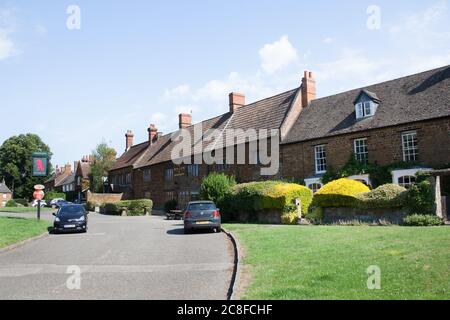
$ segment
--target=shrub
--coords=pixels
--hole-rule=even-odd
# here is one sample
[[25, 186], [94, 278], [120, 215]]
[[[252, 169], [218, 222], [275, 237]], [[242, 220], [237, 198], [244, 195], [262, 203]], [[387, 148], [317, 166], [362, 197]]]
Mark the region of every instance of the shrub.
[[392, 208], [400, 208], [405, 206], [406, 195], [407, 191], [406, 189], [400, 186], [392, 184], [385, 184], [367, 193], [363, 193], [356, 196], [358, 200], [357, 206], [362, 209]]
[[18, 205], [16, 201], [14, 200], [9, 200], [5, 205], [5, 206], [10, 208], [13, 207], [18, 207]]
[[66, 200], [66, 194], [64, 193], [60, 193], [52, 191], [51, 191], [47, 193], [46, 193], [44, 198], [46, 201], [50, 201], [54, 199], [61, 199], [59, 198]]
[[86, 204], [86, 208], [87, 210], [92, 212], [96, 210], [94, 209], [97, 207], [102, 207], [103, 205], [103, 204], [95, 202], [89, 201]]
[[27, 199], [14, 199], [14, 200], [17, 204], [22, 206], [24, 207], [28, 207], [29, 205], [29, 203]]
[[122, 207], [118, 204], [120, 203], [103, 203], [101, 206], [101, 207], [104, 211], [106, 214], [115, 215], [120, 215], [122, 211]]
[[283, 211], [289, 211], [290, 206], [293, 204], [295, 199], [301, 199], [302, 213], [306, 213], [312, 200], [312, 191], [305, 187], [297, 184], [274, 181], [265, 181], [263, 182], [256, 182], [237, 185], [235, 190], [236, 190], [237, 205], [241, 206], [247, 210], [252, 212], [275, 209]]
[[128, 210], [128, 215], [135, 216], [145, 215], [146, 213], [150, 214], [152, 210], [153, 204], [152, 200], [146, 199], [141, 199], [139, 200], [121, 201], [119, 204], [123, 203], [125, 205], [126, 203], [126, 207]]
[[419, 213], [426, 215], [427, 214], [434, 214], [435, 204], [434, 193], [432, 189], [431, 184], [428, 180], [424, 180], [411, 186], [408, 190], [406, 196], [406, 206], [410, 214]]
[[234, 178], [226, 175], [222, 173], [211, 173], [205, 178], [204, 178], [200, 188], [200, 198], [203, 200], [207, 200], [212, 201], [218, 204], [227, 194], [231, 192], [232, 188], [237, 184]]
[[305, 218], [311, 222], [315, 224], [319, 224], [322, 223], [324, 212], [323, 213], [323, 208], [317, 206], [315, 207], [311, 207], [307, 214], [306, 214]]
[[281, 219], [282, 224], [289, 225], [296, 225], [298, 222], [298, 213], [295, 211], [291, 212], [287, 212], [282, 214]]
[[438, 216], [432, 215], [424, 215], [414, 214], [409, 216], [408, 216], [403, 220], [404, 225], [409, 226], [438, 226], [443, 225], [443, 221]]
[[321, 207], [354, 207], [358, 200], [356, 196], [361, 193], [366, 193], [371, 190], [363, 183], [345, 178], [336, 180], [329, 183], [322, 187], [314, 196], [313, 205]]
[[174, 199], [170, 200], [166, 202], [165, 201], [164, 208], [166, 212], [170, 212], [172, 210], [176, 210], [178, 205], [178, 204], [177, 200]]

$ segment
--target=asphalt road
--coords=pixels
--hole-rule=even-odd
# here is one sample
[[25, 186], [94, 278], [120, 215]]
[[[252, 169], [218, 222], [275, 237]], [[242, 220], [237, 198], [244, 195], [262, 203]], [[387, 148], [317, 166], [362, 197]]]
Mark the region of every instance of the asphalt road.
[[[90, 214], [88, 234], [49, 235], [12, 250], [0, 253], [0, 299], [182, 299], [206, 300], [211, 299], [226, 299], [233, 266], [232, 248], [225, 234], [209, 233], [199, 233], [184, 235], [180, 221], [167, 221], [162, 217], [114, 217], [95, 214]], [[51, 219], [51, 215], [45, 212], [43, 219]], [[81, 277], [76, 277], [79, 269]]]

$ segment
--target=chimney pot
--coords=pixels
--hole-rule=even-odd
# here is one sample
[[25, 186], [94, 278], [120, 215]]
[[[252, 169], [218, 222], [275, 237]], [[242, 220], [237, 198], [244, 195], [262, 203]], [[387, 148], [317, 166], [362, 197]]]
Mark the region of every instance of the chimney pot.
[[149, 129], [148, 127], [149, 139], [150, 144], [152, 144], [156, 142], [158, 138], [158, 130], [155, 124], [150, 124]]
[[309, 71], [304, 71], [304, 76], [302, 80], [301, 90], [302, 98], [302, 105], [303, 107], [307, 107], [312, 100], [316, 99], [316, 83], [314, 78], [313, 77], [313, 73]]
[[192, 115], [190, 114], [185, 113], [181, 113], [180, 115], [179, 113], [179, 129], [187, 128], [188, 127], [192, 125]]
[[234, 113], [237, 109], [243, 106], [245, 106], [245, 95], [240, 93], [233, 92], [229, 94], [229, 101], [230, 113]]
[[134, 135], [132, 131], [131, 130], [127, 130], [127, 133], [125, 134], [126, 140], [126, 147], [125, 151], [128, 151], [133, 145]]

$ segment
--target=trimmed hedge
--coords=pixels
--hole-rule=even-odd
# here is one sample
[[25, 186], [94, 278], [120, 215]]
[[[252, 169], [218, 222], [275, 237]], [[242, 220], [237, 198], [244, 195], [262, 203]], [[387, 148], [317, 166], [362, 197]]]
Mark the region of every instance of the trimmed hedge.
[[234, 177], [225, 175], [224, 173], [212, 173], [204, 178], [200, 187], [200, 191], [199, 193], [201, 200], [208, 200], [217, 203], [224, 199], [226, 195], [230, 193], [232, 189], [236, 184]]
[[379, 187], [369, 192], [360, 194], [355, 197], [359, 200], [357, 202], [357, 207], [363, 209], [396, 208], [400, 208], [404, 207], [406, 202], [407, 190], [403, 187], [397, 185], [391, 184], [387, 184]]
[[407, 217], [403, 220], [404, 225], [409, 226], [418, 226], [422, 227], [427, 226], [439, 226], [443, 225], [443, 221], [438, 216], [432, 215], [423, 215], [415, 214]]
[[129, 200], [121, 201], [114, 203], [104, 203], [100, 205], [106, 214], [116, 215], [120, 215], [123, 210], [127, 210], [127, 214], [131, 216], [142, 216], [147, 213], [151, 213], [153, 205], [152, 200], [146, 199], [142, 199], [140, 200]]
[[52, 191], [51, 191], [47, 193], [46, 193], [44, 198], [46, 201], [50, 201], [54, 199], [61, 199], [59, 198], [66, 200], [66, 194], [64, 193], [60, 193]]
[[14, 207], [18, 207], [18, 205], [16, 201], [14, 200], [10, 200], [6, 202], [5, 207], [11, 208]]
[[306, 187], [296, 184], [277, 181], [265, 181], [263, 182], [254, 182], [237, 185], [219, 204], [222, 214], [223, 220], [233, 220], [237, 218], [236, 214], [245, 213], [249, 215], [249, 220], [259, 223], [258, 219], [259, 213], [270, 212], [280, 213], [280, 221], [285, 224], [293, 224], [297, 223], [297, 210], [294, 204], [295, 199], [301, 199], [302, 213], [306, 213], [312, 201], [312, 191]]
[[313, 203], [314, 206], [323, 207], [356, 207], [358, 200], [357, 195], [362, 193], [366, 193], [370, 191], [369, 187], [362, 183], [358, 181], [351, 180], [346, 178], [342, 178], [331, 182], [322, 187], [314, 196]]
[[428, 214], [433, 215], [435, 212], [435, 203], [434, 192], [429, 181], [425, 180], [417, 183], [413, 185], [408, 189], [406, 197], [406, 207], [410, 214], [419, 214], [426, 215]]

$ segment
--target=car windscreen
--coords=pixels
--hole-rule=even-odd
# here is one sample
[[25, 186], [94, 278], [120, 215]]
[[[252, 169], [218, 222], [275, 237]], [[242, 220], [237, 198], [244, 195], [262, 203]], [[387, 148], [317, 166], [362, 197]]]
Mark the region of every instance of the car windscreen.
[[212, 203], [196, 203], [194, 204], [190, 204], [188, 208], [188, 210], [194, 211], [205, 210], [216, 210], [216, 206]]
[[81, 206], [64, 206], [63, 208], [62, 206], [58, 213], [59, 215], [74, 214], [84, 214], [84, 208]]

